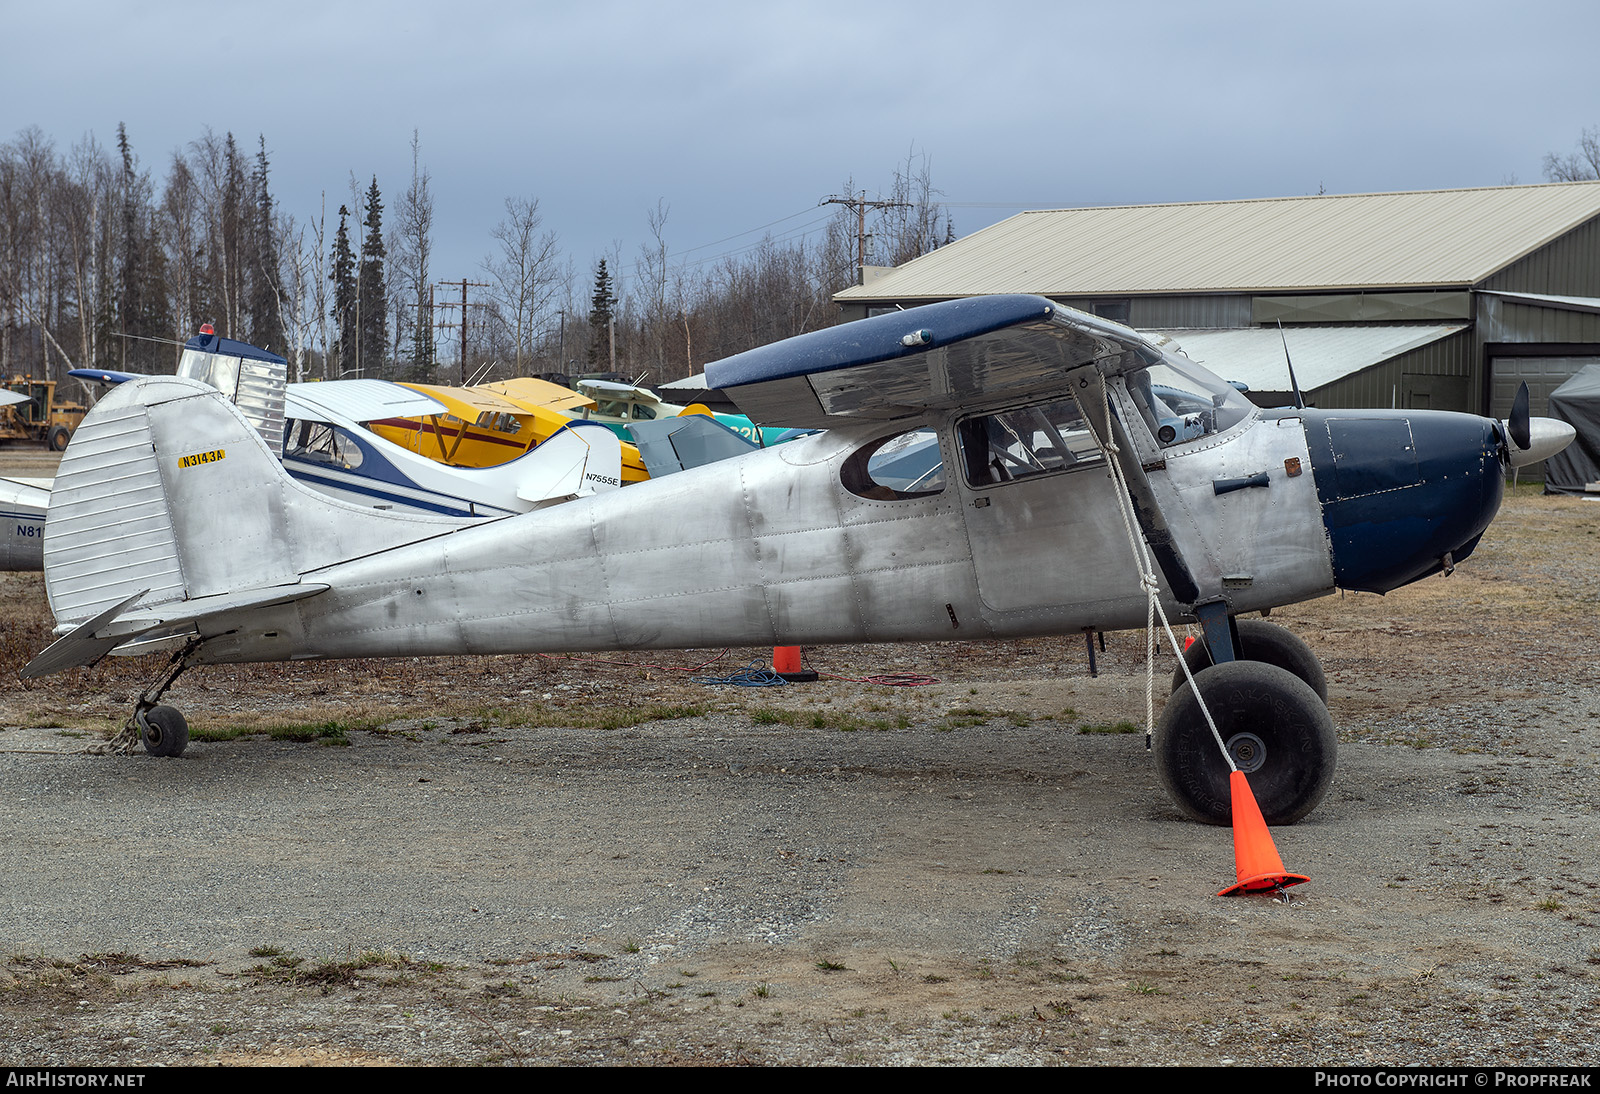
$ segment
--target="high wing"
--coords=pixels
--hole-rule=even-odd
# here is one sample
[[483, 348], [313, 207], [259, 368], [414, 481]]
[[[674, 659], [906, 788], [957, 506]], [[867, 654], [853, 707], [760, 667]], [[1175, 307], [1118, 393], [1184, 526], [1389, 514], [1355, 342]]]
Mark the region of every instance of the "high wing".
[[468, 423], [476, 422], [484, 414], [526, 415], [526, 410], [514, 402], [486, 389], [408, 383], [401, 386], [436, 400], [445, 408], [443, 412]]
[[101, 384], [114, 385], [134, 380], [140, 378], [140, 374], [112, 370], [86, 369], [70, 369], [68, 375], [74, 378]]
[[611, 381], [597, 380], [579, 380], [577, 389], [582, 393], [596, 399], [602, 398], [623, 401], [650, 403], [659, 403], [663, 402], [659, 395], [648, 389]]
[[520, 405], [543, 408], [570, 416], [584, 409], [592, 409], [595, 405], [593, 399], [557, 384], [531, 377], [519, 377], [480, 385], [485, 389]]
[[746, 352], [707, 366], [707, 384], [725, 391], [754, 421], [810, 428], [832, 428], [860, 418], [892, 420], [963, 406], [977, 407], [1007, 399], [1067, 392], [1066, 371], [1095, 362], [1108, 375], [1159, 362], [1165, 356], [1157, 345], [1125, 326], [1029, 295], [1005, 295], [946, 302], [870, 317]]
[[313, 421], [330, 425], [344, 418], [358, 423], [393, 417], [414, 417], [448, 413], [446, 406], [430, 396], [388, 381], [373, 379], [354, 379], [287, 384], [285, 417], [300, 421]]
[[0, 406], [13, 405], [28, 402], [31, 398], [26, 394], [8, 390], [0, 390]]

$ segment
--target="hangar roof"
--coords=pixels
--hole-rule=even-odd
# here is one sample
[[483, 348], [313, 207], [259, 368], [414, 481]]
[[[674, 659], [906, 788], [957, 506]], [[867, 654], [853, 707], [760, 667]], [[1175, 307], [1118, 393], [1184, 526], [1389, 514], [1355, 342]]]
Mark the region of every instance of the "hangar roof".
[[1285, 327], [1281, 337], [1278, 328], [1164, 330], [1186, 354], [1226, 381], [1241, 381], [1256, 391], [1288, 391], [1290, 387], [1283, 350], [1286, 342], [1301, 390], [1307, 393], [1413, 349], [1467, 329], [1466, 323], [1400, 325]]
[[998, 293], [1035, 293], [1058, 298], [1101, 295], [1311, 291], [1471, 286], [1600, 213], [1600, 181], [1525, 186], [1051, 210], [1020, 213], [836, 295], [838, 302], [929, 300]]

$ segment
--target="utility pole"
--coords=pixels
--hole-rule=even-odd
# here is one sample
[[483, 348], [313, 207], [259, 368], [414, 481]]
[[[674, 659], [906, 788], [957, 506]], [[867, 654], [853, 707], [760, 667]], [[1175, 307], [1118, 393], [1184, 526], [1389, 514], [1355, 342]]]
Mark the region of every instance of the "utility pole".
[[858, 219], [858, 259], [857, 264], [858, 278], [857, 285], [864, 284], [865, 250], [865, 213], [868, 208], [879, 209], [902, 207], [910, 208], [912, 203], [881, 200], [867, 201], [864, 189], [859, 198], [852, 194], [843, 197], [831, 196], [820, 201], [818, 205], [835, 204], [843, 205], [855, 209]]
[[[461, 298], [459, 302], [451, 301], [441, 301], [436, 306], [441, 309], [446, 309], [459, 306], [461, 310], [460, 327], [461, 331], [460, 382], [463, 387], [467, 384], [468, 319], [467, 310], [469, 303], [467, 296], [467, 287], [491, 287], [484, 283], [476, 283], [463, 279], [459, 282], [452, 281], [436, 283], [440, 287], [460, 288]], [[441, 321], [438, 327], [445, 328], [452, 325]], [[483, 306], [483, 302], [470, 302], [471, 306]]]

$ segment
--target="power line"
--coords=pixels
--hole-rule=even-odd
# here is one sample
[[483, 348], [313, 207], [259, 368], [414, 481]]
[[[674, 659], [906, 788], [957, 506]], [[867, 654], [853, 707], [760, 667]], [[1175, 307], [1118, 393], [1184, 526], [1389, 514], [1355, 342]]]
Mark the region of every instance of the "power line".
[[[753, 233], [816, 211], [815, 207], [777, 219], [762, 226], [729, 236], [717, 241], [680, 251], [672, 252], [674, 258], [749, 235]], [[764, 238], [717, 254], [681, 261], [680, 266], [697, 268], [711, 262], [748, 253], [760, 247], [768, 241]], [[832, 218], [829, 214], [807, 222], [773, 238], [773, 242], [779, 243], [810, 234], [819, 226], [825, 224]], [[635, 274], [642, 262], [636, 261], [619, 266], [619, 274]]]

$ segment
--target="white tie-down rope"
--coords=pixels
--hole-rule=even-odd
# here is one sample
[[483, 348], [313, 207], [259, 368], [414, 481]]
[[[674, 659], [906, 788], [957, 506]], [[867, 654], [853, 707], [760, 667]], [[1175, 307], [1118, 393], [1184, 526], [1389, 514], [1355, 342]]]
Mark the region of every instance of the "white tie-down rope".
[[1124, 526], [1147, 599], [1146, 734], [1147, 749], [1153, 732], [1154, 716], [1153, 710], [1155, 633], [1154, 621], [1158, 617], [1211, 732], [1231, 773], [1238, 770], [1197, 687], [1183, 651], [1159, 601], [1159, 588], [1148, 546], [1143, 536], [1137, 533], [1128, 484], [1116, 456], [1119, 451], [1113, 438], [1110, 398], [1104, 374], [1097, 370], [1106, 417], [1104, 440], [1090, 430], [1110, 469], [1115, 485]]

